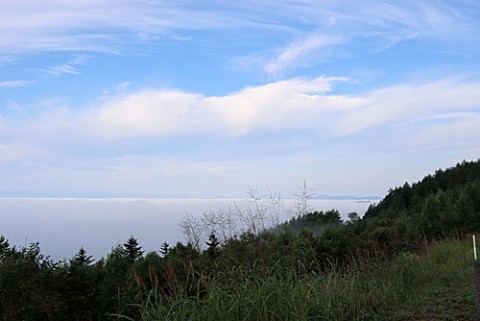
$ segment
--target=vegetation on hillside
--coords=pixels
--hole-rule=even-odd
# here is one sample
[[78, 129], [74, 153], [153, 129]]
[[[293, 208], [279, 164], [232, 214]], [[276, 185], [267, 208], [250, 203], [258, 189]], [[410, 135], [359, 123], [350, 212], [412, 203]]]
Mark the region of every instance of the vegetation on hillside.
[[[122, 245], [117, 245], [106, 257], [95, 262], [82, 247], [70, 260], [55, 262], [42, 254], [38, 244], [18, 248], [11, 246], [4, 237], [0, 237], [0, 318], [4, 320], [210, 320], [214, 319], [235, 320], [385, 320], [421, 320], [425, 319], [466, 320], [472, 317], [474, 297], [472, 285], [471, 255], [465, 242], [440, 240], [447, 238], [460, 240], [465, 233], [480, 232], [480, 162], [466, 162], [426, 177], [420, 182], [392, 189], [379, 204], [371, 206], [362, 219], [353, 212], [345, 222], [336, 210], [324, 212], [307, 212], [306, 203], [301, 204], [305, 211], [289, 221], [271, 228], [266, 222], [277, 222], [275, 207], [269, 212], [258, 203], [256, 210], [248, 214], [252, 220], [245, 230], [225, 229], [232, 221], [219, 219], [227, 217], [211, 213], [200, 226], [188, 217], [182, 226], [190, 241], [172, 246], [159, 240], [159, 252], [144, 253], [133, 235]], [[461, 309], [443, 310], [452, 296]], [[440, 306], [436, 304], [443, 294], [447, 296]], [[208, 234], [207, 240], [201, 242], [200, 233]]]

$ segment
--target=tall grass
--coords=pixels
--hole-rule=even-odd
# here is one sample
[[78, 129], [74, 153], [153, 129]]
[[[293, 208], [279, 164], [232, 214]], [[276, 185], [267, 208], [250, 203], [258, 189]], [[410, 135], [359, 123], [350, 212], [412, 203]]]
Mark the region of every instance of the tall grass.
[[246, 270], [234, 267], [208, 280], [207, 291], [203, 297], [197, 296], [190, 297], [179, 293], [166, 298], [153, 291], [141, 307], [141, 317], [142, 321], [167, 320], [306, 320], [385, 320], [387, 315], [399, 306], [422, 304], [425, 299], [422, 289], [433, 284], [441, 284], [446, 279], [468, 270], [472, 263], [467, 242], [454, 241], [440, 242], [421, 255], [405, 253], [388, 262], [378, 262], [365, 265], [355, 271], [339, 272], [333, 271], [321, 274], [301, 274], [294, 270], [278, 266], [265, 270], [254, 269]]

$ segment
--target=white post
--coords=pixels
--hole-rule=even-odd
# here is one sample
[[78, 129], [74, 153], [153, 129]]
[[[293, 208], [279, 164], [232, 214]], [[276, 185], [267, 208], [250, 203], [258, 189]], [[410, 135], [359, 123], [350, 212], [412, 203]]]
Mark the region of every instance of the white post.
[[473, 237], [473, 241], [474, 257], [475, 261], [477, 261], [477, 254], [476, 243], [476, 239], [474, 234]]

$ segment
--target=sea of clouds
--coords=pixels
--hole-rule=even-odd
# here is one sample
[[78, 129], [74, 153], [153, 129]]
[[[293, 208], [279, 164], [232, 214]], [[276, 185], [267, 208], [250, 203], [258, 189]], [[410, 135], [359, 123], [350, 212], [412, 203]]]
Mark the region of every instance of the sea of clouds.
[[[206, 212], [212, 211], [216, 212], [229, 211], [235, 216], [235, 212], [244, 209], [254, 210], [255, 206], [251, 200], [239, 199], [157, 199], [109, 198], [105, 199], [67, 198], [0, 198], [0, 235], [4, 235], [9, 241], [11, 245], [22, 246], [39, 241], [43, 254], [49, 255], [55, 260], [70, 259], [82, 246], [96, 259], [106, 256], [115, 244], [121, 244], [132, 235], [136, 237], [145, 251], [158, 251], [161, 244], [165, 241], [172, 245], [179, 241], [185, 242], [185, 238], [178, 225], [187, 214], [193, 217], [200, 217]], [[324, 210], [337, 209], [345, 220], [351, 211], [362, 215], [373, 201], [345, 200], [308, 200], [309, 210]], [[284, 221], [298, 213], [296, 201], [286, 199], [277, 204], [281, 209], [280, 220]], [[267, 199], [263, 205], [267, 207], [272, 205]]]

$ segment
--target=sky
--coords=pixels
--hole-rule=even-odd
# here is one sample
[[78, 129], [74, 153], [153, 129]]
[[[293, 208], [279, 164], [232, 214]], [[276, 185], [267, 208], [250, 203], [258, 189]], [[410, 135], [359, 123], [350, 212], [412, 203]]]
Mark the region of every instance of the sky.
[[463, 160], [477, 160], [480, 154], [480, 3], [475, 0], [333, 1], [287, 0], [199, 1], [125, 0], [21, 0], [0, 2], [0, 197], [243, 197], [250, 186], [287, 195], [305, 180], [319, 195], [385, 195], [389, 188], [416, 181], [440, 168], [450, 167]]

